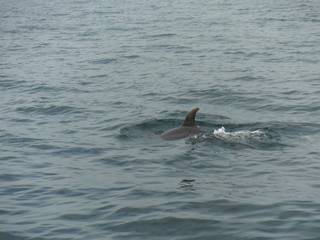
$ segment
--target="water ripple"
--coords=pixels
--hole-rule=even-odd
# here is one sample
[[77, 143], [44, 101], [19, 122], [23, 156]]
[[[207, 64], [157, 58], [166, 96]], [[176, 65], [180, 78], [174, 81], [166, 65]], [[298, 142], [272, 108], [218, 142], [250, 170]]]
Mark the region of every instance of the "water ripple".
[[32, 113], [47, 115], [55, 115], [73, 113], [82, 113], [83, 109], [76, 107], [66, 106], [52, 105], [50, 106], [35, 106], [27, 107], [28, 106], [21, 107], [17, 107], [15, 111], [27, 114], [34, 114]]

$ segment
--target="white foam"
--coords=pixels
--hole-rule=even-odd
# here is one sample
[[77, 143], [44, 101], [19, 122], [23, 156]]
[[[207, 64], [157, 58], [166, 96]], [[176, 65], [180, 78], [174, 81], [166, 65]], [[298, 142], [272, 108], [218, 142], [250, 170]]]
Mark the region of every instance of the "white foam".
[[214, 130], [213, 135], [217, 138], [228, 141], [237, 142], [246, 142], [252, 140], [262, 140], [260, 139], [265, 137], [265, 136], [264, 132], [260, 130], [248, 131], [250, 130], [245, 130], [230, 132], [226, 131], [224, 127], [222, 126], [221, 128], [217, 129]]

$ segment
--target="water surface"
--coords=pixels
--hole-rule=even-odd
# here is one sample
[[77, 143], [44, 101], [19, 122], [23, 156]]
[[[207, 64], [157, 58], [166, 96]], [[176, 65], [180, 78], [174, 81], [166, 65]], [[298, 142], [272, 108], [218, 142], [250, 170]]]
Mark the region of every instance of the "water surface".
[[[176, 239], [180, 240], [203, 239], [319, 239], [320, 209], [320, 117], [320, 27], [320, 2], [315, 0], [229, 1], [216, 0], [186, 1], [80, 1], [0, 0], [0, 187], [0, 239]], [[176, 141], [163, 141], [158, 137], [163, 131], [180, 125], [186, 113], [194, 107], [199, 107], [198, 124], [204, 131], [202, 136]]]

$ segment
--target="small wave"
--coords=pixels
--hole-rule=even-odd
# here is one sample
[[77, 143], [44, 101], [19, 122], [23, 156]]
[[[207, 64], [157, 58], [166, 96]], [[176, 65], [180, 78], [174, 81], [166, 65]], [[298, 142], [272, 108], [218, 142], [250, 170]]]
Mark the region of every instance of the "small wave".
[[186, 46], [174, 44], [154, 44], [149, 46], [148, 47], [147, 45], [146, 50], [153, 50], [151, 51], [157, 50], [170, 51], [170, 52], [174, 51], [176, 53], [188, 52], [192, 51], [191, 48], [190, 48]]
[[106, 78], [109, 76], [106, 74], [97, 74], [99, 75], [94, 75], [88, 77], [91, 79], [102, 78]]
[[176, 34], [168, 33], [163, 33], [161, 34], [155, 34], [150, 36], [150, 37], [155, 38], [164, 38], [176, 36]]
[[30, 147], [40, 150], [52, 150], [57, 149], [57, 147], [52, 145], [40, 143], [41, 144], [34, 144], [30, 146]]
[[0, 74], [0, 79], [3, 78], [8, 78], [9, 76], [2, 74]]
[[5, 173], [7, 174], [0, 174], [0, 179], [2, 182], [11, 181], [16, 181], [20, 179], [21, 179], [22, 176], [21, 175], [13, 174]]
[[184, 179], [180, 181], [179, 186], [180, 189], [186, 191], [195, 191], [194, 182], [195, 184], [195, 179]]
[[7, 80], [9, 77], [5, 75], [1, 75], [0, 78], [1, 79], [1, 78], [5, 78], [5, 80], [1, 80], [0, 81], [0, 89], [13, 89], [17, 87], [21, 87], [22, 85], [26, 83], [26, 81], [20, 80], [15, 80], [11, 79]]
[[69, 156], [78, 155], [98, 155], [104, 152], [106, 150], [103, 148], [94, 148], [76, 147], [72, 147], [70, 148], [66, 148], [52, 152], [52, 154], [57, 155]]
[[[79, 221], [83, 220], [87, 220], [97, 217], [91, 214], [86, 214], [72, 213], [68, 213], [66, 214], [61, 215], [57, 218], [59, 219], [66, 220]], [[66, 231], [67, 232], [71, 230], [69, 228], [61, 230], [60, 230], [57, 232], [59, 232], [63, 231], [62, 232]]]
[[96, 64], [107, 64], [112, 63], [116, 61], [116, 59], [112, 58], [101, 58], [103, 59], [99, 59], [91, 61], [91, 63]]
[[65, 90], [64, 88], [54, 87], [55, 86], [42, 85], [38, 85], [36, 86], [32, 86], [29, 88], [25, 90], [25, 92], [32, 93], [33, 93], [46, 92], [44, 93], [55, 92], [53, 93], [59, 92]]
[[27, 143], [25, 142], [31, 143], [35, 142], [40, 141], [40, 139], [27, 137], [15, 135], [10, 133], [5, 133], [0, 135], [0, 143], [15, 144], [20, 144]]
[[139, 55], [126, 55], [124, 56], [123, 57], [123, 58], [130, 59], [136, 59], [140, 57]]
[[20, 107], [16, 108], [17, 113], [18, 112], [30, 114], [28, 113], [34, 113], [48, 115], [55, 115], [71, 113], [78, 113], [82, 112], [82, 109], [69, 106], [56, 106], [52, 105], [54, 106], [42, 107]]
[[21, 29], [29, 31], [46, 30], [46, 27], [39, 24], [40, 25], [25, 25], [19, 26], [19, 29]]

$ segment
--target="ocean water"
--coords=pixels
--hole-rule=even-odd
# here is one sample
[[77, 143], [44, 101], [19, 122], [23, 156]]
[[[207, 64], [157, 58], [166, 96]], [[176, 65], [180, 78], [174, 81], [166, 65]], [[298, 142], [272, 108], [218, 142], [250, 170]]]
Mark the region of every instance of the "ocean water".
[[[183, 1], [127, 0], [17, 1], [0, 0], [0, 240], [133, 239], [165, 239], [188, 240], [203, 239], [316, 240], [320, 237], [320, 0], [243, 0], [187, 0]], [[159, 136], [164, 131], [180, 125], [188, 111], [198, 106], [197, 124], [203, 131], [202, 135], [175, 141], [162, 141]]]

